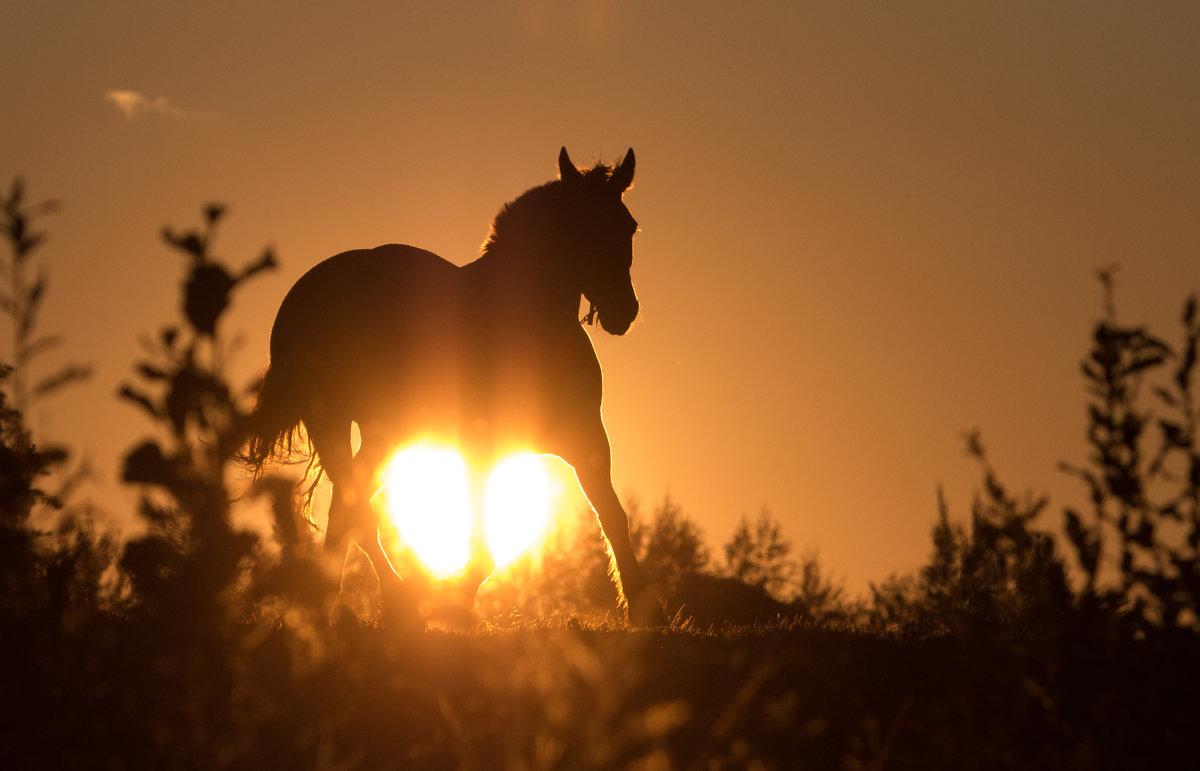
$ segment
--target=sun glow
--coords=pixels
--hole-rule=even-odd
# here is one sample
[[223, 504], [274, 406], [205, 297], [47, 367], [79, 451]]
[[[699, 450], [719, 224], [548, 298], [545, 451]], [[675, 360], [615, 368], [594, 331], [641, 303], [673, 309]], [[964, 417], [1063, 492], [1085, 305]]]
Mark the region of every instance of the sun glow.
[[[466, 464], [456, 450], [419, 445], [396, 452], [385, 468], [383, 484], [375, 501], [394, 522], [401, 545], [410, 549], [435, 578], [445, 578], [462, 571], [467, 565], [470, 556], [471, 506]], [[551, 507], [550, 484], [538, 459], [529, 453], [507, 457], [495, 466], [488, 480], [485, 498], [485, 527], [488, 544], [498, 568], [514, 560], [535, 543], [546, 529]]]
[[425, 447], [412, 447], [395, 454], [386, 468], [384, 485], [378, 493], [384, 511], [390, 516], [404, 545], [411, 549], [437, 578], [451, 575], [465, 567], [469, 554], [470, 514], [466, 469], [459, 454], [453, 450]]
[[508, 457], [496, 467], [489, 480], [486, 501], [486, 529], [488, 544], [498, 567], [517, 559], [544, 531], [550, 514], [550, 498], [549, 485], [544, 471], [534, 455], [525, 454]]

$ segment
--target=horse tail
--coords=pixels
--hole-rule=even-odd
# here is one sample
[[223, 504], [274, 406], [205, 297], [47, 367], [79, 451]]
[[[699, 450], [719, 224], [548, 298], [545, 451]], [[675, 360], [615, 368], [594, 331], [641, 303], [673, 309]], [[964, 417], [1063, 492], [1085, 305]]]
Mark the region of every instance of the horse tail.
[[[265, 467], [271, 460], [287, 460], [300, 441], [300, 431], [301, 411], [294, 384], [290, 382], [287, 374], [274, 367], [269, 367], [263, 377], [256, 407], [246, 416], [246, 452], [238, 458], [255, 479], [261, 478]], [[311, 448], [306, 440], [304, 449], [311, 452]]]

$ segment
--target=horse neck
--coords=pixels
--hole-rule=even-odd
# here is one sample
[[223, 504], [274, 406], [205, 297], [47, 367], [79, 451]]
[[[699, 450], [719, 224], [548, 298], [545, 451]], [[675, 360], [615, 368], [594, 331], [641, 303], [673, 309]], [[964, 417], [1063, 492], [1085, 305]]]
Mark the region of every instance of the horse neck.
[[538, 259], [536, 250], [521, 250], [495, 243], [490, 245], [479, 258], [463, 267], [468, 295], [481, 306], [511, 315], [516, 314], [539, 323], [578, 322], [581, 291], [569, 282], [540, 266], [554, 264], [554, 260]]

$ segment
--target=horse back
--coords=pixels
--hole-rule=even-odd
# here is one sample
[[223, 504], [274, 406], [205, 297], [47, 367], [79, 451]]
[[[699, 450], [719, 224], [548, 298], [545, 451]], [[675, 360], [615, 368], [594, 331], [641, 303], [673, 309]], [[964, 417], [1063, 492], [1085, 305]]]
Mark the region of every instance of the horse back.
[[271, 346], [272, 366], [294, 364], [302, 351], [315, 352], [324, 357], [335, 349], [351, 355], [361, 343], [374, 344], [413, 324], [413, 319], [425, 319], [428, 325], [444, 324], [455, 313], [458, 303], [458, 268], [432, 252], [406, 245], [390, 244], [370, 249], [351, 250], [326, 259], [309, 270], [296, 282], [283, 300], [272, 330]]

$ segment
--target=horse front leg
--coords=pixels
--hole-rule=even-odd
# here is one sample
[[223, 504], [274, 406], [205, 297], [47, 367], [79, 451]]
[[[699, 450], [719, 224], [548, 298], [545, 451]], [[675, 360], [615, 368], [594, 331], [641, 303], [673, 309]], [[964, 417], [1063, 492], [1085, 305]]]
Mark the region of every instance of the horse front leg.
[[603, 533], [609, 545], [614, 567], [613, 574], [619, 596], [627, 608], [629, 623], [636, 627], [666, 626], [667, 620], [658, 599], [651, 591], [633, 548], [630, 535], [628, 517], [611, 482], [611, 453], [607, 436], [601, 423], [599, 430], [591, 433], [592, 441], [577, 444], [575, 450], [563, 459], [574, 468], [578, 482], [598, 518]]

